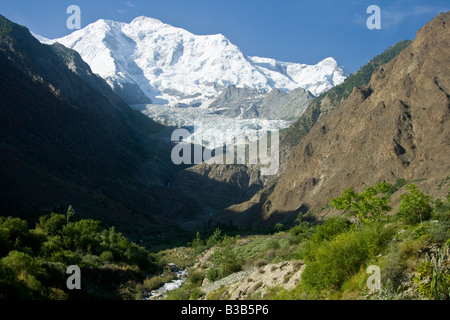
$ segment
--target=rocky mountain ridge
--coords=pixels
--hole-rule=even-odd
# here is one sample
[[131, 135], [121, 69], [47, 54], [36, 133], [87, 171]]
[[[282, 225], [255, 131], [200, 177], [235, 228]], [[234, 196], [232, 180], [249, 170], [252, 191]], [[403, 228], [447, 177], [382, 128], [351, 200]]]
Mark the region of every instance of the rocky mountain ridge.
[[323, 207], [346, 188], [352, 186], [357, 190], [382, 181], [394, 182], [398, 177], [410, 181], [419, 181], [424, 189], [431, 194], [440, 195], [437, 186], [450, 172], [449, 149], [450, 136], [448, 123], [450, 115], [449, 90], [449, 28], [450, 12], [439, 15], [420, 30], [414, 41], [395, 58], [378, 69], [365, 88], [354, 88], [352, 93], [342, 102], [325, 115], [320, 116], [313, 126], [300, 136], [299, 142], [291, 152], [284, 171], [268, 197], [259, 200], [255, 199], [226, 209], [225, 217], [249, 221], [264, 220], [276, 221], [295, 217], [298, 213], [311, 210], [325, 214], [330, 210], [322, 211]]
[[194, 202], [165, 188], [165, 176], [175, 169], [167, 159], [170, 152], [158, 137], [165, 128], [129, 107], [101, 78], [94, 75], [89, 67], [76, 52], [57, 44], [50, 46], [39, 43], [26, 29], [0, 16], [0, 155], [1, 159], [0, 210], [2, 214], [23, 216], [32, 220], [45, 212], [64, 210], [71, 204], [80, 217], [99, 218], [106, 223], [113, 224], [137, 237], [162, 234], [165, 228], [177, 229], [177, 219], [191, 217], [202, 211]]

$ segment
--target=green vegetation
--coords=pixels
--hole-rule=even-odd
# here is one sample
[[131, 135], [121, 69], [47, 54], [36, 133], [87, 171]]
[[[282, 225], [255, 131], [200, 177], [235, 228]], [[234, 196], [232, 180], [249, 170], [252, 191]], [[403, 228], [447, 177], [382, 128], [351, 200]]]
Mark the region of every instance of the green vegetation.
[[380, 183], [372, 187], [367, 187], [362, 193], [358, 194], [351, 188], [345, 189], [343, 195], [337, 198], [332, 199], [331, 204], [335, 209], [342, 210], [348, 215], [357, 219], [356, 220], [357, 224], [364, 224], [376, 222], [381, 218], [384, 213], [388, 212], [392, 209], [388, 204], [390, 200], [390, 191], [393, 187], [386, 183]]
[[[71, 206], [65, 215], [53, 213], [40, 218], [34, 229], [30, 229], [27, 222], [17, 218], [0, 217], [0, 299], [141, 299], [149, 292], [176, 278], [168, 263], [174, 263], [181, 269], [188, 268], [188, 276], [181, 287], [169, 292], [160, 298], [179, 300], [216, 299], [228, 299], [234, 290], [229, 284], [212, 286], [212, 291], [204, 292], [202, 284], [215, 282], [242, 270], [277, 270], [276, 263], [294, 260], [302, 267], [301, 282], [293, 289], [288, 290], [282, 286], [267, 288], [261, 282], [249, 281], [253, 299], [450, 299], [450, 191], [445, 199], [435, 199], [424, 193], [415, 185], [400, 179], [394, 184], [380, 183], [359, 193], [350, 187], [329, 203], [339, 213], [318, 224], [312, 224], [304, 219], [306, 214], [298, 217], [296, 225], [287, 231], [282, 224], [275, 226], [267, 235], [228, 236], [218, 227], [205, 238], [198, 232], [188, 246], [169, 249], [153, 254], [128, 240], [113, 228], [104, 229], [99, 221], [85, 219], [78, 221]], [[66, 267], [73, 264], [80, 266], [82, 273], [82, 290], [68, 290], [65, 286], [67, 276]], [[367, 268], [371, 265], [379, 266], [381, 271], [381, 291], [367, 289]], [[394, 213], [391, 206], [391, 196], [398, 191], [398, 210]], [[283, 277], [284, 284], [289, 281], [292, 273]], [[261, 269], [268, 264], [275, 264], [270, 268]]]
[[406, 187], [409, 192], [401, 196], [402, 200], [398, 212], [398, 214], [404, 218], [407, 223], [412, 224], [422, 223], [422, 221], [430, 218], [433, 209], [431, 203], [432, 197], [428, 195], [423, 194], [414, 184], [411, 184]]
[[[299, 246], [304, 248], [301, 252], [301, 257], [307, 265], [302, 275], [302, 282], [296, 289], [289, 291], [282, 288], [274, 288], [270, 293], [271, 299], [449, 299], [450, 281], [449, 251], [450, 241], [450, 192], [445, 202], [439, 199], [433, 202], [432, 197], [423, 193], [413, 184], [406, 186], [407, 192], [400, 197], [400, 205], [396, 215], [387, 215], [391, 208], [387, 205], [390, 201], [390, 195], [404, 185], [404, 181], [395, 185], [381, 184], [367, 188], [360, 195], [350, 188], [345, 190], [342, 195], [330, 201], [333, 207], [344, 211], [350, 218], [354, 217], [358, 218], [354, 225], [342, 217], [329, 219], [315, 228], [315, 232]], [[370, 293], [366, 286], [367, 275], [365, 270], [370, 265], [379, 265], [382, 271], [382, 290]]]
[[[297, 225], [287, 231], [281, 226], [274, 227], [274, 234], [230, 237], [223, 234], [218, 228], [209, 239], [202, 241], [199, 234], [190, 244], [197, 257], [204, 257], [205, 262], [201, 263], [194, 269], [198, 278], [195, 285], [185, 283], [182, 287], [169, 294], [170, 299], [190, 298], [228, 299], [233, 289], [228, 285], [221, 286], [206, 294], [201, 291], [201, 284], [205, 278], [212, 283], [240, 270], [249, 270], [284, 261], [301, 260], [305, 265], [299, 285], [290, 291], [280, 286], [266, 289], [264, 293], [258, 290], [261, 286], [250, 285], [255, 291], [251, 299], [449, 299], [450, 279], [449, 251], [450, 243], [450, 192], [446, 199], [433, 199], [419, 190], [415, 184], [408, 184], [404, 179], [398, 179], [395, 184], [382, 183], [366, 188], [359, 194], [352, 188], [346, 189], [341, 196], [331, 200], [331, 207], [342, 212], [339, 216], [330, 217], [322, 223], [315, 225], [304, 220], [301, 214], [297, 220]], [[367, 287], [367, 268], [371, 265], [379, 266], [381, 271], [381, 289], [370, 291]], [[393, 212], [391, 205], [391, 196], [397, 192], [401, 194], [397, 212]]]
[[[34, 229], [30, 229], [27, 222], [18, 218], [8, 217], [0, 217], [0, 299], [98, 299], [102, 298], [117, 299], [129, 299], [134, 298], [136, 284], [144, 280], [148, 273], [154, 273], [159, 269], [155, 259], [146, 249], [131, 242], [120, 233], [116, 232], [114, 228], [104, 229], [99, 221], [86, 219], [75, 221], [74, 216], [75, 210], [70, 206], [65, 215], [53, 213], [40, 218]], [[69, 265], [77, 265], [81, 268], [82, 290], [68, 290], [66, 286], [67, 275], [66, 270]]]

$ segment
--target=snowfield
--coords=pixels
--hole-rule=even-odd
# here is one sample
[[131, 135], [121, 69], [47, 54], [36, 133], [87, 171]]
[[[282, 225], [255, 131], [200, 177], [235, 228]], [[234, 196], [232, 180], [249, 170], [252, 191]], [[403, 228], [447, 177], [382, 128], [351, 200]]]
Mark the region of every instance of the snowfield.
[[136, 85], [151, 99], [153, 104], [170, 105], [181, 104], [195, 106], [206, 105], [219, 95], [225, 87], [233, 85], [240, 88], [247, 87], [265, 92], [275, 88], [287, 92], [299, 87], [306, 89], [316, 96], [345, 80], [345, 72], [333, 58], [327, 58], [315, 65], [281, 62], [273, 59], [257, 57], [248, 57], [235, 45], [222, 35], [195, 35], [183, 29], [174, 27], [152, 18], [138, 17], [129, 23], [119, 22], [102, 19], [65, 37], [51, 40], [35, 35], [42, 43], [51, 43], [58, 42], [79, 52], [82, 58], [90, 65], [92, 70], [106, 80], [113, 88], [131, 84]]

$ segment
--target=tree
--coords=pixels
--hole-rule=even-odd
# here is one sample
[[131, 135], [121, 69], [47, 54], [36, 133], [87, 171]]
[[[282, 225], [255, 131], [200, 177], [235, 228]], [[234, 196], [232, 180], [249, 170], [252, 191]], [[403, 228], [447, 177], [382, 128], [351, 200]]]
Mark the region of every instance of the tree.
[[222, 231], [220, 228], [216, 228], [216, 229], [213, 234], [209, 237], [207, 241], [207, 245], [210, 247], [212, 247], [220, 243], [223, 239]]
[[277, 223], [274, 228], [275, 228], [275, 232], [279, 232], [283, 231], [284, 227], [285, 226], [281, 223]]
[[40, 228], [46, 232], [47, 234], [52, 236], [56, 235], [60, 235], [63, 230], [64, 226], [66, 226], [67, 222], [66, 216], [59, 214], [55, 213], [51, 213], [50, 216], [41, 217], [39, 220], [39, 224]]
[[370, 222], [375, 222], [379, 220], [384, 213], [388, 212], [393, 209], [388, 205], [390, 201], [390, 192], [393, 187], [389, 184], [384, 182], [376, 184], [374, 187], [368, 187], [360, 194], [356, 193], [353, 188], [347, 188], [340, 197], [335, 198], [331, 200], [331, 206], [336, 209], [345, 211], [343, 213], [356, 218], [357, 224], [364, 224]]
[[400, 196], [401, 201], [399, 206], [398, 215], [404, 218], [407, 223], [414, 224], [422, 223], [422, 221], [429, 219], [431, 215], [433, 209], [431, 203], [433, 198], [429, 195], [426, 195], [418, 189], [415, 184], [411, 184], [406, 187], [408, 192]]

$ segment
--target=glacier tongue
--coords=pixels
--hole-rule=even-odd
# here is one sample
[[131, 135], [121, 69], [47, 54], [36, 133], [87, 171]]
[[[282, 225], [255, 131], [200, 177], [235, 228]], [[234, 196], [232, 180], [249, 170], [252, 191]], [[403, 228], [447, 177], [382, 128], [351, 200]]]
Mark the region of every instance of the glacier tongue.
[[288, 127], [290, 122], [285, 120], [259, 119], [248, 119], [228, 118], [212, 113], [207, 109], [189, 107], [185, 108], [174, 106], [163, 106], [147, 104], [148, 105], [133, 105], [132, 107], [160, 123], [174, 127], [183, 127], [188, 129], [191, 135], [184, 140], [187, 142], [196, 141], [200, 141], [203, 146], [210, 148], [222, 147], [224, 144], [233, 145], [235, 137], [244, 137], [253, 142], [269, 131], [284, 129]]
[[128, 84], [137, 85], [143, 93], [151, 99], [154, 104], [167, 105], [181, 104], [195, 106], [206, 106], [221, 93], [224, 88], [232, 85], [242, 88], [247, 87], [265, 92], [275, 88], [285, 92], [302, 87], [317, 95], [342, 82], [345, 78], [345, 73], [333, 58], [328, 58], [315, 65], [281, 62], [272, 59], [246, 56], [223, 35], [195, 35], [183, 29], [174, 27], [152, 18], [139, 17], [128, 23], [100, 20], [63, 38], [51, 40], [39, 38], [47, 43], [58, 42], [79, 52], [83, 59], [90, 65], [92, 70], [106, 80], [113, 88], [124, 87]]

